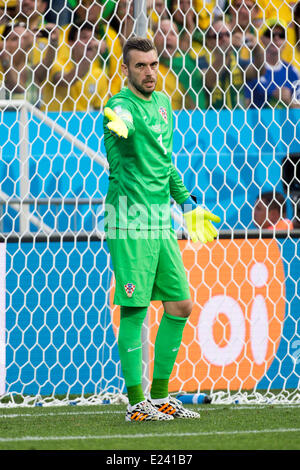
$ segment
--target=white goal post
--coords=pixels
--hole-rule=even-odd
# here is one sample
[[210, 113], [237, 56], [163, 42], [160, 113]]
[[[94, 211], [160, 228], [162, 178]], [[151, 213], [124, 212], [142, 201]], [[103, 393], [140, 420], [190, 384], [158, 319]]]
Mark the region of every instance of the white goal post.
[[[72, 231], [44, 230], [42, 216], [36, 231], [2, 234], [2, 272], [6, 262], [6, 316], [4, 303], [5, 277], [2, 273], [1, 298], [1, 391], [3, 403], [17, 404], [22, 396], [22, 404], [45, 404], [124, 402], [124, 385], [120, 368], [116, 343], [118, 324], [118, 309], [112, 306], [113, 279], [103, 233], [95, 228], [89, 232], [81, 229]], [[298, 231], [273, 233], [267, 230], [221, 230], [219, 240], [209, 247], [192, 247], [180, 230], [181, 215], [175, 211], [178, 236], [190, 283], [195, 309], [189, 321], [171, 383], [173, 391], [182, 393], [205, 391], [212, 396], [214, 402], [253, 401], [258, 402], [290, 400], [298, 401], [299, 361], [298, 322], [296, 312], [299, 296], [293, 286], [298, 272], [299, 256]], [[153, 363], [153, 343], [161, 311], [160, 305], [154, 303], [149, 310], [147, 322], [144, 326], [144, 361], [150, 364], [144, 371], [144, 386], [146, 390], [150, 383]], [[73, 147], [78, 145], [89, 158], [95, 158], [102, 168], [103, 159], [50, 120], [27, 105], [29, 120], [36, 116], [51, 126], [53, 137], [57, 134], [71, 142]], [[22, 160], [29, 163], [30, 156]], [[260, 381], [265, 388], [257, 387]], [[73, 201], [74, 210], [79, 206]], [[271, 370], [277, 362], [277, 370]], [[7, 203], [14, 204], [12, 197]]]

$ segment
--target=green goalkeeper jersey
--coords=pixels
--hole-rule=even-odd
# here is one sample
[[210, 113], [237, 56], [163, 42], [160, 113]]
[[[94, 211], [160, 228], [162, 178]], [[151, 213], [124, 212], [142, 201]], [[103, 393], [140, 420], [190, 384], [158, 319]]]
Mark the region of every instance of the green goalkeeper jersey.
[[115, 111], [117, 115], [123, 119], [128, 129], [128, 138], [125, 139], [112, 135], [106, 126], [108, 119], [104, 116], [104, 140], [110, 171], [108, 191], [105, 204], [106, 213], [105, 218], [105, 228], [119, 228], [141, 230], [171, 228], [170, 205], [170, 195], [179, 205], [189, 198], [189, 193], [178, 174], [172, 162], [173, 134], [173, 118], [170, 100], [162, 92], [153, 92], [150, 101], [141, 99], [126, 87], [108, 101], [107, 106]]

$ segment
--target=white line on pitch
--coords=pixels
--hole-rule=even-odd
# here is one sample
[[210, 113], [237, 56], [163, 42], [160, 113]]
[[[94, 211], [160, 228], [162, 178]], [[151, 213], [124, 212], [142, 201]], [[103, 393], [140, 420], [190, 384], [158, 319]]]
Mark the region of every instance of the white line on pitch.
[[158, 433], [121, 435], [117, 434], [113, 435], [89, 435], [67, 436], [34, 436], [12, 437], [0, 438], [0, 442], [13, 442], [36, 441], [50, 441], [73, 440], [96, 440], [123, 439], [150, 438], [149, 437], [157, 438], [166, 437], [185, 437], [200, 436], [205, 437], [210, 436], [231, 435], [254, 434], [279, 433], [300, 432], [300, 428], [279, 428], [275, 429], [254, 430], [228, 431], [217, 431], [193, 433]]
[[0, 419], [3, 418], [15, 418], [22, 417], [20, 418], [28, 417], [33, 418], [37, 417], [41, 417], [54, 416], [52, 417], [61, 416], [72, 416], [77, 415], [75, 416], [84, 415], [91, 415], [112, 414], [121, 414], [119, 413], [125, 414], [125, 411], [118, 410], [114, 411], [113, 410], [93, 411], [79, 411], [79, 410], [76, 412], [59, 412], [31, 413], [22, 413], [6, 414], [0, 415]]
[[[31, 413], [14, 413], [0, 414], [0, 418], [22, 418], [27, 417], [34, 418], [39, 417], [54, 416], [68, 416], [91, 415], [114, 414], [123, 414], [126, 412], [123, 410], [107, 410], [83, 411], [78, 408], [76, 409], [78, 410], [70, 412], [66, 411], [60, 412], [55, 412], [35, 413], [34, 411]], [[224, 406], [228, 407], [232, 410], [237, 411], [247, 409], [261, 409], [270, 406], [269, 404], [247, 405], [232, 404], [227, 405], [227, 404], [222, 405], [218, 404], [219, 405], [209, 405], [209, 407], [203, 406], [203, 408], [196, 408], [198, 412], [205, 411], [214, 411], [220, 409], [220, 406]], [[276, 404], [272, 407], [289, 408], [299, 408], [300, 404]]]

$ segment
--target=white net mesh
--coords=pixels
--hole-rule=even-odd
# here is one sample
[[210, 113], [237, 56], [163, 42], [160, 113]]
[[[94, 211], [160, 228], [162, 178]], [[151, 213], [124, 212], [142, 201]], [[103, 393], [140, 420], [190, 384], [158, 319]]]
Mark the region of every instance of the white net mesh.
[[[157, 89], [169, 94], [174, 111], [174, 162], [190, 192], [222, 219], [219, 239], [208, 246], [195, 246], [185, 239], [181, 211], [173, 204], [174, 220], [195, 306], [188, 322], [170, 384], [170, 392], [197, 393], [204, 391], [212, 396], [214, 403], [299, 401], [300, 353], [299, 298], [299, 102], [299, 1], [168, 1], [135, 2], [106, 0], [57, 1], [3, 0], [0, 4], [1, 161], [0, 242], [0, 384], [1, 406], [125, 402], [126, 391], [121, 371], [116, 340], [119, 322], [119, 308], [113, 305], [114, 280], [101, 223], [103, 204], [108, 185], [108, 169], [102, 136], [102, 110], [109, 97], [119, 91], [124, 84], [121, 68], [123, 42], [147, 22], [145, 34], [153, 38], [159, 54], [159, 73]], [[146, 391], [152, 378], [154, 341], [162, 310], [160, 303], [152, 303], [144, 330], [144, 386]], [[259, 198], [260, 206], [254, 218], [253, 209]]]

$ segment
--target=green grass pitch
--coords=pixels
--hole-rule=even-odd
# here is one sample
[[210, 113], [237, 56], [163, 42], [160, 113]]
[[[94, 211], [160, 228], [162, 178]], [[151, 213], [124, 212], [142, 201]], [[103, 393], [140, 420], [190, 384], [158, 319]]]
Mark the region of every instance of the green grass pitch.
[[169, 422], [127, 423], [124, 419], [126, 405], [94, 405], [88, 406], [30, 407], [0, 408], [0, 450], [149, 450], [300, 450], [300, 405], [217, 405], [191, 405], [187, 407], [200, 411], [201, 419], [195, 420], [176, 420]]

